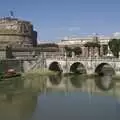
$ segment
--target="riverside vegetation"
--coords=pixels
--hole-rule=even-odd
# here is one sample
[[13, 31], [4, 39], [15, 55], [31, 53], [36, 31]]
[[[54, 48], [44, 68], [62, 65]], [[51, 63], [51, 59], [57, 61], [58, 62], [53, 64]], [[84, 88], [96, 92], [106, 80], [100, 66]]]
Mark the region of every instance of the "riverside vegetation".
[[32, 78], [42, 76], [48, 75], [47, 76], [53, 75], [57, 75], [59, 73], [57, 72], [51, 71], [47, 69], [38, 69], [36, 70], [32, 70], [28, 72], [22, 74], [23, 77], [28, 77]]

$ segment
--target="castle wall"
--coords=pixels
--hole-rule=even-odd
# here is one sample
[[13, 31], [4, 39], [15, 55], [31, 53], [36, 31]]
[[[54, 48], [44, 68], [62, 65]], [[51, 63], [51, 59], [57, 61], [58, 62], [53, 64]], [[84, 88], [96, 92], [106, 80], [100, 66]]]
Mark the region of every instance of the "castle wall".
[[[10, 18], [3, 18], [5, 19], [0, 19], [0, 47], [4, 47], [8, 45], [11, 45], [15, 47], [15, 46], [18, 47], [16, 46], [22, 47], [33, 46], [34, 42], [33, 44], [33, 41], [37, 41], [37, 32], [35, 37], [34, 33], [35, 35], [35, 31], [33, 30], [33, 26], [30, 22], [26, 21], [18, 20], [20, 19]], [[34, 38], [33, 36], [34, 34]]]

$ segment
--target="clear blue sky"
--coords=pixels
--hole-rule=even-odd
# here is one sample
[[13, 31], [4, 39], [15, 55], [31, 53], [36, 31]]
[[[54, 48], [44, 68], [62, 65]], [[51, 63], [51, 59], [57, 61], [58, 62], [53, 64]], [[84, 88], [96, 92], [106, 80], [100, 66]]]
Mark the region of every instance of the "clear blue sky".
[[20, 18], [31, 21], [38, 32], [39, 36], [38, 39], [43, 41], [44, 40], [50, 41], [50, 40], [54, 41], [55, 40], [63, 37], [66, 36], [74, 35], [87, 34], [96, 33], [94, 32], [101, 33], [106, 35], [110, 35], [114, 32], [120, 32], [120, 4], [119, 0], [0, 0], [0, 16], [6, 16], [8, 15], [10, 10], [13, 10], [15, 15]]

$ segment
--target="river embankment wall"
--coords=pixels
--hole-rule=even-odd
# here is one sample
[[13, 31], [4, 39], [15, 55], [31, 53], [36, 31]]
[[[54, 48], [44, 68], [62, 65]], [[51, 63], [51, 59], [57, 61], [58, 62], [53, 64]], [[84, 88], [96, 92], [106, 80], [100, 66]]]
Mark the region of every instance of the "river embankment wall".
[[23, 61], [17, 60], [11, 60], [7, 59], [9, 60], [5, 59], [7, 60], [0, 60], [0, 72], [4, 72], [8, 70], [6, 69], [14, 69], [18, 72], [24, 72], [23, 65]]

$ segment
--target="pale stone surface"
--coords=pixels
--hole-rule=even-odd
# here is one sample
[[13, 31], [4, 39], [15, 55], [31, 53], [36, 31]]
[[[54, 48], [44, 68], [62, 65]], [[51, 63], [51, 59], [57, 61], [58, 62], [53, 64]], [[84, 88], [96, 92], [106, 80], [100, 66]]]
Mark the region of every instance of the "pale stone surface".
[[32, 46], [33, 34], [34, 33], [33, 26], [30, 22], [21, 20], [14, 18], [7, 17], [7, 18], [0, 19], [0, 46], [3, 47], [4, 47], [10, 44], [16, 46]]

